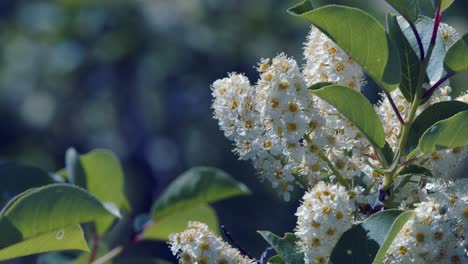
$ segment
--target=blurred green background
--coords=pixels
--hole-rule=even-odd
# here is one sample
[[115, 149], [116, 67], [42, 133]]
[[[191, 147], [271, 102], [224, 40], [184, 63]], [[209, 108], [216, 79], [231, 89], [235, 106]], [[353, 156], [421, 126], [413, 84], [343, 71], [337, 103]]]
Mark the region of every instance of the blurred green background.
[[[288, 15], [284, 10], [298, 1], [290, 0], [100, 0], [0, 0], [0, 160], [13, 160], [54, 171], [64, 166], [64, 151], [72, 145], [82, 154], [94, 148], [108, 148], [114, 151], [123, 162], [128, 184], [128, 193], [135, 212], [115, 228], [109, 239], [115, 245], [130, 238], [132, 216], [149, 211], [152, 202], [170, 181], [182, 172], [195, 165], [209, 165], [221, 168], [249, 186], [255, 192], [252, 196], [232, 199], [215, 204], [219, 218], [239, 244], [258, 258], [267, 245], [254, 231], [271, 230], [278, 234], [294, 230], [295, 213], [301, 193], [295, 195], [290, 203], [281, 202], [268, 185], [260, 183], [249, 163], [238, 161], [231, 151], [231, 143], [225, 138], [212, 117], [210, 83], [232, 71], [243, 72], [254, 82], [258, 78], [253, 66], [263, 57], [273, 57], [283, 51], [297, 59], [302, 59], [302, 46], [309, 28], [308, 23]], [[467, 17], [468, 1], [457, 0], [446, 14], [444, 21], [455, 27], [460, 34], [468, 31]], [[359, 7], [375, 15], [382, 23], [388, 7], [383, 0], [348, 0], [336, 1], [316, 0], [321, 2], [346, 4]], [[128, 250], [126, 254], [157, 256], [174, 262], [164, 242], [146, 242]], [[466, 76], [457, 77], [454, 87], [467, 86]], [[29, 257], [10, 263], [35, 263], [34, 258]]]

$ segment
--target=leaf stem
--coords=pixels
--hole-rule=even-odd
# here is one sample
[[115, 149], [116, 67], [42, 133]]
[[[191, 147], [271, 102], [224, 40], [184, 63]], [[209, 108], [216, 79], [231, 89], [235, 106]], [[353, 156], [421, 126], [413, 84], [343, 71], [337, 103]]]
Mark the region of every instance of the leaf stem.
[[417, 41], [418, 46], [420, 54], [420, 61], [423, 61], [425, 57], [424, 47], [423, 46], [421, 38], [417, 30], [416, 26], [412, 22], [408, 21], [409, 24], [411, 29], [413, 32]]
[[422, 99], [424, 99], [431, 96], [434, 91], [442, 84], [450, 78], [454, 76], [457, 73], [453, 72], [449, 72], [451, 73], [448, 73], [438, 81], [428, 90], [423, 94]]
[[88, 262], [88, 264], [94, 263], [93, 262], [96, 257], [99, 245], [100, 239], [99, 235], [96, 232], [93, 237], [93, 245]]
[[326, 162], [329, 168], [337, 178], [339, 182], [349, 190], [351, 187], [349, 183], [343, 176], [335, 167], [333, 163], [329, 160], [327, 156], [320, 152], [319, 151], [318, 155], [322, 160]]
[[385, 89], [384, 92], [392, 107], [392, 108], [396, 114], [399, 121], [401, 125], [405, 125], [405, 122], [393, 100], [390, 94], [389, 94]]

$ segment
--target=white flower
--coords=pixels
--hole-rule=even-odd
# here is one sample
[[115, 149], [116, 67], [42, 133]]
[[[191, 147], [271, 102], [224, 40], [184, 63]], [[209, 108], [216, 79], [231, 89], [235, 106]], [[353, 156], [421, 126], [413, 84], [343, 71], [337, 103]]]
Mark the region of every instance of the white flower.
[[238, 250], [233, 248], [208, 230], [208, 226], [205, 224], [197, 222], [189, 222], [186, 230], [180, 233], [171, 234], [169, 237], [169, 242], [172, 253], [177, 256], [180, 264], [216, 264], [220, 263], [231, 264], [247, 264], [256, 263], [255, 260], [249, 259], [248, 257], [242, 256]]
[[312, 26], [304, 48], [304, 56], [306, 60], [306, 64], [303, 70], [304, 75], [308, 86], [320, 82], [334, 82], [338, 84], [350, 87], [359, 91], [361, 87], [365, 84], [363, 72], [362, 68], [355, 62], [340, 48], [330, 39], [318, 29]]
[[422, 202], [415, 210], [415, 216], [406, 223], [391, 245], [387, 253], [384, 263], [445, 263], [449, 264], [454, 263], [462, 263], [464, 256], [464, 251], [460, 237], [457, 235], [457, 231], [453, 229], [453, 219], [448, 216], [444, 210], [444, 205], [432, 202]]
[[448, 25], [449, 24], [441, 23], [440, 22], [439, 28], [439, 32], [440, 32], [445, 43], [448, 49], [454, 42], [455, 42], [460, 38], [459, 35], [453, 27]]
[[295, 234], [299, 239], [298, 245], [305, 256], [305, 260], [306, 264], [313, 263], [327, 263], [331, 253], [335, 245], [343, 233], [352, 226], [353, 220], [351, 215], [355, 209], [354, 200], [356, 196], [355, 192], [348, 193], [344, 187], [335, 185], [327, 184], [323, 182], [319, 182], [316, 186], [304, 195], [302, 204], [297, 210], [296, 215], [298, 218]]

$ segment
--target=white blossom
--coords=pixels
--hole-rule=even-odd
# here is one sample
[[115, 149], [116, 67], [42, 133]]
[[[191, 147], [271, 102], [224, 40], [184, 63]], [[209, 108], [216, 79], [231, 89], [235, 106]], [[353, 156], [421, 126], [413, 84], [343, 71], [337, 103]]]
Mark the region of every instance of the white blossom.
[[169, 237], [169, 242], [172, 253], [177, 256], [180, 264], [247, 264], [256, 263], [255, 260], [250, 259], [246, 256], [242, 256], [238, 250], [233, 248], [228, 244], [224, 242], [221, 238], [215, 236], [208, 228], [206, 224], [198, 222], [189, 222], [186, 230], [180, 233], [171, 234]]
[[365, 83], [362, 67], [355, 62], [339, 47], [316, 27], [312, 26], [304, 48], [304, 56], [306, 60], [306, 64], [303, 70], [303, 72], [308, 86], [320, 82], [334, 82], [338, 84], [350, 87], [359, 91]]
[[298, 218], [295, 234], [299, 239], [298, 245], [305, 256], [305, 263], [327, 263], [331, 253], [335, 245], [343, 233], [350, 228], [353, 222], [352, 213], [355, 209], [355, 204], [356, 192], [348, 192], [344, 187], [325, 183], [320, 181], [317, 185], [304, 195], [302, 204], [297, 210], [296, 215]]

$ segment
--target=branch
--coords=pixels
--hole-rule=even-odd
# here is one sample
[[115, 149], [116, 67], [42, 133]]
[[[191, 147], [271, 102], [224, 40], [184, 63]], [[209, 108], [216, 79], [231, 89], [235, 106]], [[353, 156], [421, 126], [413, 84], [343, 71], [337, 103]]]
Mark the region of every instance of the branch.
[[93, 262], [96, 257], [99, 245], [100, 239], [97, 233], [95, 233], [93, 239], [93, 245], [91, 253], [89, 258], [88, 263], [89, 264], [93, 263]]

